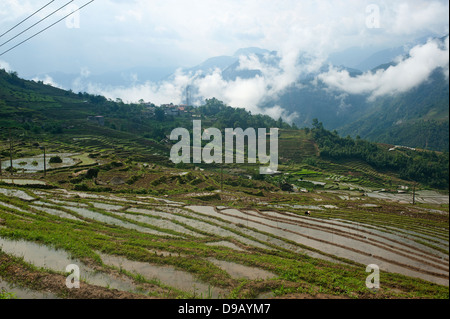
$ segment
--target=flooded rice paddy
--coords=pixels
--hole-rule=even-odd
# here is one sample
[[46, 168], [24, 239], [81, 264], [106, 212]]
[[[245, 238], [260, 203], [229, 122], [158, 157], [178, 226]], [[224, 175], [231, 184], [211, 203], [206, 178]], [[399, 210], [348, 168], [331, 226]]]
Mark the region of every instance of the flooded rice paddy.
[[23, 240], [10, 240], [0, 237], [0, 249], [4, 252], [13, 256], [22, 258], [26, 262], [34, 265], [38, 267], [49, 269], [58, 272], [64, 273], [68, 265], [77, 265], [80, 269], [80, 280], [87, 282], [94, 285], [127, 291], [137, 291], [137, 287], [127, 278], [117, 278], [111, 275], [97, 271], [87, 266], [79, 260], [71, 257], [68, 253], [63, 250], [50, 247]]
[[[202, 255], [194, 257], [220, 269], [234, 280], [270, 280], [279, 276], [269, 270], [209, 256], [208, 249], [213, 249], [240, 254], [255, 250], [290, 252], [338, 263], [345, 264], [347, 260], [364, 265], [377, 264], [381, 271], [398, 273], [447, 286], [449, 282], [448, 230], [421, 224], [404, 227], [401, 216], [385, 222], [377, 216], [357, 221], [338, 216], [340, 208], [334, 205], [267, 204], [264, 209], [239, 209], [225, 206], [191, 205], [152, 196], [137, 196], [101, 195], [60, 190], [20, 190], [0, 187], [0, 193], [12, 200], [0, 200], [0, 211], [19, 220], [32, 222], [35, 218], [44, 219], [59, 218], [54, 221], [106, 227], [103, 231], [119, 229], [127, 230], [137, 238], [144, 236], [161, 239], [161, 249], [147, 249], [148, 258], [156, 257], [171, 261], [175, 258], [193, 258], [187, 248], [181, 252], [163, 248], [171, 248], [171, 240], [195, 242]], [[120, 278], [93, 269], [64, 251], [30, 241], [16, 240], [1, 236], [1, 230], [9, 227], [0, 226], [0, 249], [5, 253], [24, 258], [24, 262], [62, 273], [68, 264], [80, 264], [82, 279], [92, 284], [127, 291], [139, 291], [135, 282], [125, 275]], [[157, 281], [162, 287], [171, 287], [198, 296], [217, 298], [226, 297], [230, 290], [203, 282], [196, 273], [181, 269], [175, 263], [171, 265], [140, 261], [96, 250], [104, 265], [126, 270], [150, 280]], [[53, 295], [27, 291], [3, 281], [0, 287], [8, 287], [24, 298], [57, 298]], [[360, 209], [378, 209], [382, 207], [378, 199], [393, 199], [384, 193], [377, 193], [371, 202], [359, 204]], [[435, 194], [425, 193], [417, 195], [423, 200], [445, 202], [445, 198]], [[436, 208], [433, 213], [424, 208], [423, 213], [449, 214]], [[304, 215], [303, 210], [311, 210], [311, 216]]]
[[[45, 166], [44, 163], [44, 156], [43, 154], [35, 156], [16, 159], [12, 160], [13, 167], [22, 173], [34, 173], [45, 170], [44, 168], [48, 170], [51, 169], [70, 167], [75, 165], [81, 161], [73, 157], [78, 154], [66, 153], [56, 153], [54, 154], [46, 154], [45, 159]], [[50, 163], [50, 159], [55, 156], [59, 156], [63, 162], [60, 163]], [[6, 160], [1, 163], [3, 167], [7, 168], [11, 164], [9, 160]]]

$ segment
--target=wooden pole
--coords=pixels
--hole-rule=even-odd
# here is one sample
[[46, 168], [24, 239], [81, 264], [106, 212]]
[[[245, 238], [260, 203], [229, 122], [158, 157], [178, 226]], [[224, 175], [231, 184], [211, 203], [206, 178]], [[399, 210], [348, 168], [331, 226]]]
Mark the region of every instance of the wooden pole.
[[11, 128], [9, 128], [9, 132], [10, 148], [10, 172], [12, 176], [13, 174], [13, 165], [12, 154], [13, 150], [12, 141], [11, 132]]
[[221, 163], [221, 167], [220, 171], [221, 177], [221, 191], [223, 191], [223, 163]]
[[413, 186], [413, 200], [412, 204], [415, 205], [415, 191], [416, 183], [414, 183]]
[[46, 150], [45, 146], [43, 147], [44, 153], [44, 176], [46, 176]]

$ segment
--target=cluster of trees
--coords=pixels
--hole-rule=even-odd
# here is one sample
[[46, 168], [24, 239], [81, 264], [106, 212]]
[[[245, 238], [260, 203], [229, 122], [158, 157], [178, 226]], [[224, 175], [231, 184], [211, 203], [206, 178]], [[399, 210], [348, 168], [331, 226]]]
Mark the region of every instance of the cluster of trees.
[[[135, 130], [140, 126], [145, 129], [144, 136], [148, 138], [161, 139], [166, 135], [170, 134], [171, 130], [181, 126], [189, 127], [193, 124], [188, 122], [192, 121], [192, 117], [179, 117], [165, 116], [163, 109], [154, 105], [154, 116], [150, 118], [146, 118], [142, 116], [148, 106], [141, 103], [124, 104], [120, 99], [114, 101], [101, 96], [97, 96], [86, 93], [79, 93], [78, 95], [93, 104], [95, 112], [109, 118], [125, 120], [133, 124], [133, 130]], [[242, 108], [236, 108], [228, 106], [221, 101], [215, 98], [206, 99], [205, 104], [198, 107], [188, 107], [193, 113], [199, 116], [203, 119], [209, 119], [214, 122], [210, 124], [219, 129], [240, 127], [244, 129], [249, 127], [258, 128], [292, 128], [290, 125], [282, 121], [282, 119], [275, 120], [269, 116], [259, 114], [253, 115], [248, 111]], [[108, 125], [114, 129], [129, 130], [124, 127], [113, 124]]]
[[349, 136], [345, 138], [340, 137], [336, 131], [332, 132], [325, 130], [322, 124], [316, 119], [314, 119], [312, 132], [314, 137], [320, 148], [320, 155], [323, 157], [337, 160], [342, 159], [359, 159], [365, 161], [373, 167], [377, 169], [393, 170], [399, 173], [400, 178], [411, 181], [419, 182], [432, 187], [443, 189], [448, 189], [449, 185], [449, 152], [440, 153], [429, 151], [417, 151], [405, 149], [389, 151], [372, 142], [366, 141], [359, 138], [353, 139]]
[[206, 103], [196, 109], [197, 113], [202, 114], [200, 115], [216, 118], [214, 126], [220, 129], [229, 128], [235, 128], [239, 127], [244, 129], [249, 127], [256, 128], [283, 128], [288, 129], [292, 128], [288, 123], [283, 122], [281, 118], [275, 120], [269, 116], [260, 114], [252, 115], [250, 111], [248, 111], [243, 108], [236, 108], [226, 105], [221, 101], [215, 98], [210, 99], [206, 99]]

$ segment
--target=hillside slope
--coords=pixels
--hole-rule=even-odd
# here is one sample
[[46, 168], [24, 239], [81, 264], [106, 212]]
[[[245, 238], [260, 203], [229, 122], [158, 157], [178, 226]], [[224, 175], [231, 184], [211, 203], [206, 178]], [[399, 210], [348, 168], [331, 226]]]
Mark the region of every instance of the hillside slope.
[[[251, 128], [279, 128], [279, 158], [280, 170], [297, 171], [306, 167], [332, 174], [346, 175], [354, 169], [355, 160], [365, 163], [372, 168], [366, 171], [374, 170], [384, 172], [373, 180], [372, 185], [382, 186], [390, 176], [408, 183], [419, 182], [427, 186], [438, 188], [448, 188], [448, 153], [442, 154], [431, 152], [397, 150], [393, 152], [388, 151], [391, 146], [381, 145], [359, 139], [340, 138], [337, 133], [326, 131], [322, 123], [317, 120], [312, 121], [314, 129], [297, 129], [279, 120], [276, 121], [268, 116], [250, 114], [245, 110], [228, 106], [216, 99], [207, 99], [205, 105], [195, 108], [189, 108], [189, 112], [179, 116], [163, 115], [160, 119], [156, 113], [152, 115], [145, 104], [125, 104], [119, 100], [112, 101], [100, 96], [85, 94], [76, 94], [36, 82], [20, 79], [16, 74], [0, 71], [0, 126], [14, 128], [12, 137], [16, 146], [13, 157], [17, 158], [35, 154], [35, 144], [45, 143], [53, 151], [80, 152], [97, 156], [104, 156], [110, 160], [156, 163], [168, 167], [176, 166], [169, 160], [169, 152], [175, 141], [170, 141], [167, 137], [174, 128], [183, 127], [191, 131], [193, 119], [202, 119], [202, 128], [215, 127], [221, 130], [232, 127]], [[255, 173], [259, 168], [259, 164], [224, 164], [226, 170], [238, 172], [243, 176], [252, 176], [259, 179], [266, 178]], [[1, 129], [0, 134], [0, 156], [9, 157], [8, 144], [9, 130]], [[94, 115], [100, 115], [105, 123], [96, 123], [87, 119]], [[215, 172], [219, 166], [200, 164], [204, 169]], [[189, 164], [180, 167], [195, 169], [194, 165]], [[278, 184], [284, 181], [276, 178], [272, 181]], [[161, 112], [163, 107], [150, 106]], [[340, 169], [335, 171], [337, 162]]]
[[380, 98], [370, 105], [365, 115], [349, 124], [341, 126], [338, 130], [344, 135], [349, 134], [353, 136], [359, 135], [363, 138], [378, 142], [404, 145], [414, 147], [444, 151], [449, 149], [449, 90], [448, 81], [440, 70], [436, 70], [432, 75], [429, 81], [410, 91], [397, 96]]

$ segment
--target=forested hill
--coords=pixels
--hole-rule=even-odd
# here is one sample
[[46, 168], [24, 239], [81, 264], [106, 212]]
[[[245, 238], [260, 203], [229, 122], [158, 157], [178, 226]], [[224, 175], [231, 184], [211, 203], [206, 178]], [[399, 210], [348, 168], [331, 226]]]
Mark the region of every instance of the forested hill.
[[252, 127], [267, 127], [292, 128], [288, 124], [265, 115], [253, 115], [243, 109], [233, 108], [214, 98], [205, 100], [205, 104], [199, 107], [168, 105], [157, 106], [151, 103], [124, 103], [121, 99], [111, 100], [99, 95], [93, 95], [86, 93], [75, 93], [50, 86], [43, 83], [21, 79], [15, 72], [7, 72], [0, 69], [0, 127], [17, 127], [36, 134], [43, 133], [63, 133], [75, 125], [82, 126], [87, 123], [87, 118], [99, 116], [103, 119], [102, 126], [106, 129], [130, 133], [158, 141], [165, 138], [175, 127], [191, 127], [193, 118], [202, 119], [206, 125], [222, 128], [229, 127], [239, 127], [243, 128]]
[[350, 134], [354, 136], [358, 135], [369, 140], [384, 143], [403, 145], [427, 149], [445, 151], [449, 151], [449, 82], [441, 70], [436, 70], [426, 82], [406, 93], [377, 99], [370, 107], [365, 115], [351, 123], [344, 126], [339, 129], [342, 135]]
[[[399, 149], [392, 151], [393, 145], [381, 145], [358, 138], [340, 137], [336, 131], [332, 132], [325, 130], [323, 124], [314, 118], [313, 129], [300, 129], [265, 115], [254, 115], [244, 109], [234, 108], [214, 98], [205, 100], [204, 105], [198, 107], [165, 105], [161, 106], [145, 103], [125, 104], [119, 99], [113, 101], [101, 96], [62, 90], [39, 82], [23, 80], [14, 73], [10, 73], [0, 70], [0, 127], [16, 127], [16, 136], [38, 141], [46, 140], [71, 142], [82, 137], [99, 136], [106, 147], [111, 147], [115, 150], [114, 142], [129, 144], [131, 140], [142, 150], [151, 156], [156, 152], [165, 157], [166, 164], [171, 144], [166, 138], [174, 128], [181, 127], [191, 129], [193, 119], [202, 119], [202, 128], [215, 127], [220, 129], [240, 127], [244, 129], [249, 127], [258, 128], [280, 128], [280, 163], [315, 163], [309, 158], [318, 157], [332, 161], [343, 161], [357, 159], [365, 162], [377, 170], [393, 172], [405, 181], [416, 182], [435, 188], [448, 189], [449, 179], [448, 152], [442, 153], [421, 150]], [[1, 129], [0, 134], [0, 145], [6, 142], [8, 130]], [[137, 159], [139, 154], [134, 153], [133, 158]], [[96, 117], [103, 119], [97, 123]], [[109, 142], [104, 139], [114, 140]], [[89, 120], [93, 116], [94, 121]]]
[[336, 161], [342, 160], [357, 159], [362, 160], [377, 170], [382, 171], [387, 170], [397, 172], [400, 178], [408, 181], [417, 182], [433, 187], [443, 189], [448, 189], [449, 185], [449, 152], [439, 153], [405, 147], [395, 148], [388, 145], [378, 144], [358, 138], [354, 139], [349, 136], [345, 138], [340, 137], [336, 131], [332, 132], [328, 131], [323, 128], [323, 124], [315, 120], [312, 131], [314, 138], [318, 145], [320, 150], [320, 156], [326, 158]]

